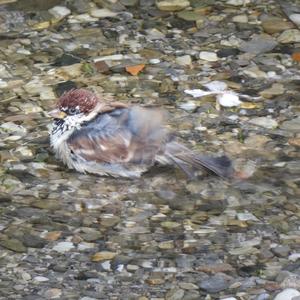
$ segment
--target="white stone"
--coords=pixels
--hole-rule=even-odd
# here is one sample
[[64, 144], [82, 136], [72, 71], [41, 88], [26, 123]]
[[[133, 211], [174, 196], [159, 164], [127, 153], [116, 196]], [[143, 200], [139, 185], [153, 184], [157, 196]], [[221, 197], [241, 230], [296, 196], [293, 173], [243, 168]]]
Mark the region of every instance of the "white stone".
[[195, 102], [193, 101], [189, 101], [182, 103], [178, 106], [182, 109], [186, 111], [191, 111], [195, 110], [197, 106]]
[[72, 242], [59, 242], [58, 244], [53, 247], [53, 251], [54, 250], [58, 252], [63, 253], [69, 251], [74, 248], [74, 246]]
[[120, 54], [116, 54], [114, 55], [105, 56], [101, 57], [98, 57], [94, 59], [94, 62], [105, 61], [110, 61], [108, 60], [116, 61], [124, 59], [124, 55]]
[[298, 25], [300, 25], [300, 14], [291, 14], [289, 17], [291, 21]]
[[27, 132], [26, 128], [20, 125], [18, 125], [12, 122], [5, 122], [0, 125], [0, 132], [6, 132], [13, 133], [11, 132], [22, 134], [26, 134]]
[[1, 79], [0, 80], [0, 88], [6, 88], [8, 85], [9, 84]]
[[229, 297], [227, 298], [223, 298], [220, 300], [237, 300], [237, 299], [233, 297]]
[[37, 276], [33, 278], [33, 281], [36, 282], [44, 282], [49, 281], [49, 278], [42, 276]]
[[151, 64], [157, 64], [161, 62], [160, 59], [152, 58], [154, 59], [150, 59], [149, 62]]
[[219, 81], [212, 81], [203, 85], [211, 91], [213, 91], [217, 92], [224, 91], [228, 88], [228, 86], [225, 82]]
[[191, 56], [189, 55], [183, 55], [185, 56], [176, 57], [175, 62], [179, 65], [183, 66], [187, 66], [191, 65], [192, 61]]
[[300, 292], [298, 290], [291, 288], [286, 288], [288, 289], [284, 289], [283, 291], [276, 295], [277, 296], [273, 299], [276, 300], [292, 300], [294, 296], [295, 297], [300, 295]]
[[163, 11], [178, 11], [183, 9], [189, 6], [190, 5], [189, 1], [185, 0], [166, 0], [164, 1], [157, 1], [156, 4], [159, 9]]
[[300, 260], [300, 253], [291, 253], [293, 254], [289, 255], [288, 259], [294, 262], [298, 260], [299, 258]]
[[220, 59], [216, 56], [218, 55], [214, 52], [202, 51], [201, 51], [199, 55], [199, 58], [203, 60], [214, 62], [214, 61], [218, 61]]
[[212, 92], [205, 91], [200, 89], [195, 89], [191, 90], [184, 90], [185, 93], [190, 95], [194, 97], [194, 98], [201, 97], [208, 95], [210, 95]]
[[54, 6], [54, 7], [48, 10], [48, 12], [54, 16], [54, 17], [58, 19], [62, 19], [68, 15], [71, 14], [71, 10], [66, 7], [62, 6]]
[[233, 107], [238, 106], [242, 103], [241, 102], [239, 99], [238, 95], [228, 92], [226, 93], [224, 93], [217, 95], [217, 100], [220, 105], [224, 107]]
[[237, 6], [242, 6], [250, 3], [252, 1], [250, 0], [228, 0], [226, 3], [230, 5]]
[[19, 48], [16, 52], [19, 54], [28, 55], [30, 55], [32, 53], [28, 50], [23, 48]]
[[238, 220], [243, 221], [251, 221], [249, 220], [255, 221], [259, 221], [252, 213], [248, 212], [243, 212], [245, 213], [238, 213], [237, 216]]
[[79, 23], [94, 22], [98, 21], [98, 18], [95, 18], [86, 13], [83, 14], [82, 14], [72, 17], [74, 16], [70, 17], [69, 16], [68, 22], [71, 23]]
[[107, 9], [103, 8], [104, 9], [96, 9], [90, 10], [92, 11], [90, 13], [92, 17], [99, 18], [114, 17], [118, 15], [118, 13], [111, 11]]

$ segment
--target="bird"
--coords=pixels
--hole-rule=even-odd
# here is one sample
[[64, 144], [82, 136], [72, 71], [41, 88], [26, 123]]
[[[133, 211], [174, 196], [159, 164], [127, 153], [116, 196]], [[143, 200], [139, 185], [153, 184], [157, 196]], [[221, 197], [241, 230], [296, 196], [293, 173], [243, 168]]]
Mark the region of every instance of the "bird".
[[174, 133], [168, 130], [165, 124], [166, 114], [163, 109], [158, 108], [127, 104], [115, 101], [107, 101], [90, 90], [80, 88], [69, 90], [60, 96], [54, 109], [48, 113], [53, 118], [52, 129], [50, 129], [50, 143], [57, 158], [70, 168], [82, 173], [89, 173], [117, 177], [138, 178], [156, 164], [177, 166], [190, 178], [194, 178], [197, 170], [206, 170], [228, 180], [234, 176], [234, 171], [231, 160], [225, 155], [215, 157], [198, 153], [178, 141]]

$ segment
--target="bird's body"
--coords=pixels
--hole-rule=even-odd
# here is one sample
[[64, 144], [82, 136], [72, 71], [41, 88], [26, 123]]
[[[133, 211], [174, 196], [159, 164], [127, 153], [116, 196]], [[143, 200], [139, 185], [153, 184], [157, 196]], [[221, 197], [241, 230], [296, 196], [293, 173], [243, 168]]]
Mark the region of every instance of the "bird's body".
[[55, 118], [50, 136], [51, 144], [58, 158], [62, 160], [67, 166], [81, 172], [86, 172], [95, 174], [128, 177], [132, 178], [138, 177], [156, 163], [176, 165], [190, 176], [194, 175], [194, 170], [203, 167], [222, 177], [231, 177], [232, 169], [230, 160], [225, 156], [215, 158], [195, 153], [177, 142], [167, 130], [164, 125], [164, 114], [161, 110], [136, 106], [128, 106], [118, 102], [108, 103], [101, 102], [93, 93], [80, 89], [70, 91], [62, 96], [59, 100], [57, 110], [52, 114]]

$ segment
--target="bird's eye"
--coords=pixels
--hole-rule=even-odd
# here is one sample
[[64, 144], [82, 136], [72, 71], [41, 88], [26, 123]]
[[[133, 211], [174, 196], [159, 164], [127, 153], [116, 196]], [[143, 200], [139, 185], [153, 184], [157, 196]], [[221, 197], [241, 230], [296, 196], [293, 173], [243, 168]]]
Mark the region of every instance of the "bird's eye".
[[77, 113], [77, 109], [75, 108], [71, 108], [68, 110], [68, 114], [71, 115], [73, 115]]

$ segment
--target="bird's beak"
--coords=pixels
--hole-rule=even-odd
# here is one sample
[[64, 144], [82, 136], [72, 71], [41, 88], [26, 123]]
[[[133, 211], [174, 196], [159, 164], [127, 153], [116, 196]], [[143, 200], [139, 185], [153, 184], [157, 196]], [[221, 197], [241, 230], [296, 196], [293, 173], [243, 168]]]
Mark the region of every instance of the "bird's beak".
[[50, 115], [50, 116], [56, 119], [64, 119], [67, 115], [66, 113], [58, 109], [55, 109], [47, 113]]

